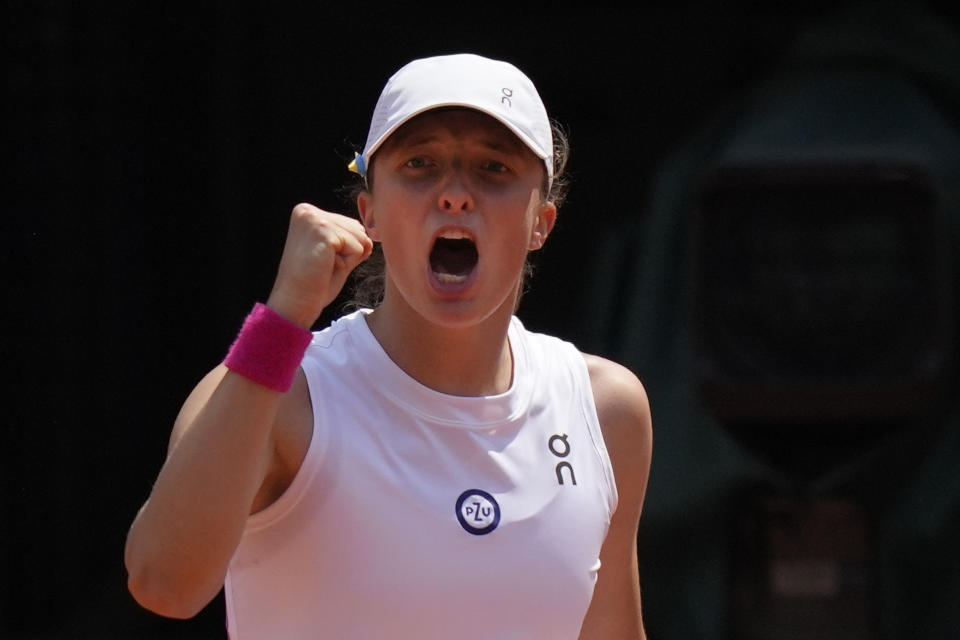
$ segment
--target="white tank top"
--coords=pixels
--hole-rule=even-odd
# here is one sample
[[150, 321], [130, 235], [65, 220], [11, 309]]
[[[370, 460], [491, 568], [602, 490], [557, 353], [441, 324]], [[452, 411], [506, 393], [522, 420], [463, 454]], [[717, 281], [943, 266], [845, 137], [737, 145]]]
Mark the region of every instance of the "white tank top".
[[576, 639], [600, 570], [599, 553], [618, 500], [612, 470], [600, 431], [585, 362], [575, 347], [558, 339], [528, 332], [513, 318], [508, 335], [514, 359], [513, 387], [499, 396], [459, 397], [432, 391], [407, 375], [389, 359], [368, 328], [361, 310], [316, 333], [303, 362], [313, 405], [314, 431], [305, 459], [290, 488], [270, 507], [250, 517], [226, 577], [227, 624], [231, 640], [364, 639]]

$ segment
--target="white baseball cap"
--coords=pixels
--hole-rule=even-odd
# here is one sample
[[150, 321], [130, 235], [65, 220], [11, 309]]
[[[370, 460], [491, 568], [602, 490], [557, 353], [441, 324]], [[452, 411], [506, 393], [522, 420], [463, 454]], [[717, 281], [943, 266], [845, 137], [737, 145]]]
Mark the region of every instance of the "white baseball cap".
[[412, 118], [428, 110], [444, 107], [463, 107], [477, 110], [494, 118], [507, 127], [545, 163], [549, 183], [553, 177], [553, 142], [551, 125], [541, 98], [531, 80], [512, 64], [472, 54], [456, 54], [415, 60], [402, 67], [387, 82], [376, 104], [363, 153], [356, 157], [350, 168], [365, 177], [371, 157], [393, 132]]

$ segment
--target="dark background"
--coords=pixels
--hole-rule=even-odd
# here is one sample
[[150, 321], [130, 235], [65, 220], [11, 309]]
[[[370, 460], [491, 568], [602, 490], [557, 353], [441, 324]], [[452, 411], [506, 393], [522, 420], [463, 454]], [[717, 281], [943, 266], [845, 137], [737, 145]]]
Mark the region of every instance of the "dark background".
[[[232, 3], [90, 3], [50, 1], [4, 3], [5, 173], [2, 222], [7, 310], [3, 358], [7, 370], [0, 519], [0, 636], [15, 638], [224, 637], [221, 598], [192, 622], [169, 622], [140, 610], [125, 591], [123, 539], [163, 460], [169, 429], [183, 399], [202, 374], [220, 360], [250, 305], [268, 295], [292, 206], [301, 201], [343, 211], [338, 190], [348, 179], [344, 163], [364, 141], [367, 121], [383, 82], [400, 65], [414, 57], [467, 50], [514, 62], [533, 78], [552, 116], [570, 131], [572, 192], [519, 313], [529, 327], [572, 339], [581, 349], [620, 359], [637, 372], [650, 389], [657, 442], [641, 545], [647, 627], [652, 638], [725, 638], [739, 634], [729, 595], [737, 561], [731, 531], [744, 489], [768, 487], [777, 470], [730, 439], [685, 396], [689, 374], [673, 363], [670, 345], [684, 336], [671, 297], [637, 310], [635, 291], [650, 255], [674, 265], [648, 224], [670, 165], [757, 85], [779, 72], [802, 35], [854, 5], [840, 2], [801, 2], [747, 9], [715, 1], [624, 11], [593, 4], [394, 8], [342, 3], [296, 3], [239, 9]], [[933, 408], [922, 448], [911, 443], [890, 467], [854, 467], [858, 491], [840, 492], [867, 507], [874, 550], [868, 558], [871, 632], [879, 637], [957, 638], [960, 560], [953, 541], [960, 532], [956, 411]], [[955, 53], [960, 10], [945, 2], [910, 4], [936, 34], [896, 64], [954, 124], [960, 109]], [[630, 351], [631, 313], [658, 327], [659, 349]], [[896, 32], [898, 20], [868, 4], [858, 18]], [[671, 274], [674, 293], [683, 289], [679, 265]], [[860, 499], [875, 486], [880, 499]]]

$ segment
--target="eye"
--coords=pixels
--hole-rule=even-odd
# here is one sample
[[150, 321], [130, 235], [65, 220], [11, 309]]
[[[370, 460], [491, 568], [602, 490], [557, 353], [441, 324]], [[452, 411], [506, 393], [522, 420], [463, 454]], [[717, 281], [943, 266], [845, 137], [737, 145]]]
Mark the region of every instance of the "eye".
[[509, 171], [509, 169], [504, 163], [494, 160], [490, 160], [483, 163], [482, 168], [487, 171], [495, 173], [505, 173]]
[[421, 156], [417, 156], [410, 159], [406, 162], [404, 166], [415, 169], [424, 168], [428, 167], [432, 163], [425, 157]]

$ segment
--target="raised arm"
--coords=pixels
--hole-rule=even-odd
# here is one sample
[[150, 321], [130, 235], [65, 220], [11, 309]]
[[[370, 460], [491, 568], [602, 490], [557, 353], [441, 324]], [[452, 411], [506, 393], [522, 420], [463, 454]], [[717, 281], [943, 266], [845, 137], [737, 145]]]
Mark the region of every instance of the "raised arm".
[[642, 619], [637, 547], [637, 531], [650, 468], [652, 445], [652, 430], [649, 404], [643, 386], [633, 373], [620, 365], [595, 356], [585, 356], [606, 446], [613, 465], [619, 499], [618, 505], [600, 555], [601, 567], [593, 598], [581, 629], [580, 640], [646, 640]]
[[[301, 371], [285, 394], [254, 382], [220, 365], [208, 374], [189, 395], [175, 423], [167, 457], [149, 497], [137, 515], [128, 535], [125, 551], [129, 590], [141, 605], [164, 616], [186, 618], [198, 613], [219, 591], [249, 514], [265, 508], [284, 491], [298, 470], [310, 441], [312, 418], [309, 395]], [[370, 255], [372, 244], [358, 221], [300, 204], [294, 209], [278, 276], [266, 306], [307, 330], [340, 291], [350, 271]]]

